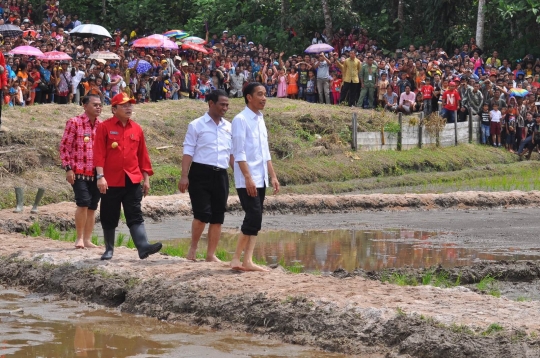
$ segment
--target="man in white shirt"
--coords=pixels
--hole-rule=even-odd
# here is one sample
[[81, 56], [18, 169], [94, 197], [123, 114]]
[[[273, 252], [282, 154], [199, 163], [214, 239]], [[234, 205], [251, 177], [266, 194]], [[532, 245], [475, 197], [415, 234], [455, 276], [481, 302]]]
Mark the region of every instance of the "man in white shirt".
[[[244, 97], [247, 107], [235, 117], [232, 123], [234, 172], [235, 183], [240, 202], [245, 213], [245, 217], [241, 228], [241, 232], [235, 253], [230, 265], [233, 270], [246, 271], [269, 271], [268, 269], [254, 264], [252, 258], [257, 235], [261, 228], [262, 220], [263, 204], [265, 197], [265, 191], [269, 184], [269, 178], [275, 194], [279, 192], [280, 186], [271, 161], [268, 140], [268, 136], [264, 121], [263, 115], [260, 111], [264, 109], [266, 102], [266, 89], [261, 83], [253, 82], [244, 89]], [[240, 256], [245, 249], [243, 262], [240, 261]]]
[[194, 218], [192, 224], [192, 242], [186, 259], [195, 261], [198, 242], [205, 228], [206, 223], [210, 223], [208, 231], [208, 244], [206, 261], [215, 262], [220, 262], [215, 253], [221, 233], [221, 229], [224, 219], [229, 191], [229, 183], [227, 170], [232, 161], [231, 153], [232, 141], [231, 123], [223, 118], [228, 110], [229, 102], [227, 93], [222, 90], [215, 90], [206, 96], [209, 107], [208, 112], [203, 116], [193, 121], [189, 125], [183, 145], [182, 175], [178, 185], [179, 190], [183, 193], [188, 190], [190, 197]]

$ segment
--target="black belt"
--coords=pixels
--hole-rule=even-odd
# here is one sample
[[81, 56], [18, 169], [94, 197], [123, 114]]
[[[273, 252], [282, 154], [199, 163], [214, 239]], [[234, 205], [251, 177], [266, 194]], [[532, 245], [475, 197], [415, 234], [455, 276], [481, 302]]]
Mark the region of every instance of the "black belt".
[[215, 171], [226, 171], [227, 169], [222, 168], [213, 166], [211, 165], [203, 164], [195, 162], [193, 162], [192, 165], [198, 166], [204, 168]]

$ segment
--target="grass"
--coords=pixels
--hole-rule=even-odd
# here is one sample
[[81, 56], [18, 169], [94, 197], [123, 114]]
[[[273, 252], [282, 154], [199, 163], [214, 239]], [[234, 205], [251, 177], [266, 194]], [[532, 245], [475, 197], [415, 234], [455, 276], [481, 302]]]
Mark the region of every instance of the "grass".
[[[473, 168], [488, 165], [505, 165], [519, 161], [518, 157], [502, 150], [476, 145], [461, 145], [457, 147], [415, 149], [407, 151], [350, 152], [351, 120], [353, 110], [344, 107], [302, 103], [288, 100], [268, 101], [264, 112], [274, 164], [284, 192], [309, 193], [334, 193], [358, 190], [374, 190], [412, 185], [432, 185], [432, 177], [444, 178], [444, 173], [451, 175], [456, 171], [469, 170], [469, 177], [475, 176]], [[73, 200], [72, 190], [68, 183], [56, 180], [64, 175], [58, 161], [58, 147], [66, 119], [81, 113], [81, 108], [73, 105], [61, 106], [52, 104], [25, 108], [6, 108], [5, 125], [12, 130], [3, 134], [0, 146], [16, 146], [16, 151], [2, 155], [0, 166], [5, 170], [0, 187], [0, 208], [13, 207], [15, 203], [13, 188], [15, 181], [24, 180], [31, 189], [42, 185], [47, 189], [42, 204]], [[181, 172], [182, 147], [178, 144], [185, 135], [188, 123], [207, 111], [206, 104], [198, 101], [177, 102], [166, 101], [135, 106], [133, 118], [143, 126], [155, 174], [152, 178], [150, 195], [165, 195], [177, 192], [177, 182]], [[380, 112], [355, 110], [359, 115], [358, 131], [378, 131], [380, 127]], [[230, 119], [245, 107], [243, 99], [233, 99], [226, 117]], [[501, 184], [494, 183], [495, 187], [510, 188], [519, 187], [510, 179], [501, 179]], [[537, 186], [532, 173], [523, 188], [532, 188]], [[30, 205], [35, 193], [30, 190], [25, 197], [25, 204]], [[396, 122], [395, 118], [384, 123], [391, 132]], [[104, 108], [103, 117], [107, 118], [110, 112], [109, 108]], [[454, 175], [455, 182], [468, 176]], [[490, 177], [484, 169], [482, 177]]]
[[118, 247], [123, 246], [124, 241], [127, 235], [123, 233], [118, 233], [116, 237], [115, 243], [115, 247]]
[[505, 329], [498, 323], [493, 323], [488, 326], [488, 328], [481, 334], [485, 336], [489, 335], [499, 332]]
[[442, 288], [448, 288], [455, 287], [460, 285], [460, 276], [454, 281], [450, 279], [449, 274], [445, 271], [436, 272], [432, 270], [426, 270], [418, 280], [414, 275], [409, 275], [396, 272], [393, 273], [383, 272], [380, 279], [382, 282], [386, 282], [400, 286], [408, 286], [429, 285]]
[[476, 284], [476, 288], [481, 291], [481, 292], [486, 293], [495, 297], [500, 297], [501, 293], [496, 278], [490, 275], [485, 276], [487, 277], [482, 278], [482, 280]]

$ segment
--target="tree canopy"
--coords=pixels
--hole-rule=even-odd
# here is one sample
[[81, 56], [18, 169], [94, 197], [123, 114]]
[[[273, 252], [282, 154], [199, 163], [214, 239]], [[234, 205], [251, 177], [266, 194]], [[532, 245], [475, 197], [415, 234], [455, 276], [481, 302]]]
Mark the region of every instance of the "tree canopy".
[[[247, 35], [250, 40], [280, 51], [299, 52], [309, 44], [315, 31], [320, 32], [325, 28], [322, 0], [123, 0], [107, 0], [103, 3], [89, 0], [71, 0], [61, 4], [66, 13], [77, 13], [80, 19], [87, 19], [94, 23], [103, 24], [111, 29], [131, 30], [136, 27], [147, 33], [161, 33], [168, 29], [183, 29], [203, 38], [207, 24], [211, 34], [219, 33], [225, 29], [238, 35]], [[422, 45], [430, 44], [434, 41], [450, 51], [475, 38], [478, 0], [326, 0], [334, 30], [341, 28], [348, 30], [356, 26], [367, 29], [370, 37], [376, 39], [382, 47], [392, 52], [409, 44]], [[530, 53], [540, 55], [540, 44], [537, 40], [540, 29], [540, 0], [486, 0], [485, 11], [484, 51], [498, 50], [501, 55], [515, 60]], [[298, 36], [290, 38], [288, 28], [292, 27]], [[103, 16], [103, 4], [106, 10]]]

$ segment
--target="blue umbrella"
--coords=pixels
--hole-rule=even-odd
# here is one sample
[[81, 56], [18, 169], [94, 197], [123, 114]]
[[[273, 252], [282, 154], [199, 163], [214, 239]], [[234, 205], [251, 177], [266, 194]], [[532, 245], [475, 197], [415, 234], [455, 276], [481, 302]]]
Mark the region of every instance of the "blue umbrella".
[[[145, 73], [152, 69], [152, 65], [148, 62], [144, 60], [140, 60], [139, 59], [138, 64], [136, 69], [137, 73]], [[130, 69], [134, 67], [137, 61], [138, 60], [132, 60], [130, 63], [129, 61], [128, 68], [131, 68]]]

